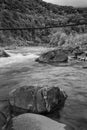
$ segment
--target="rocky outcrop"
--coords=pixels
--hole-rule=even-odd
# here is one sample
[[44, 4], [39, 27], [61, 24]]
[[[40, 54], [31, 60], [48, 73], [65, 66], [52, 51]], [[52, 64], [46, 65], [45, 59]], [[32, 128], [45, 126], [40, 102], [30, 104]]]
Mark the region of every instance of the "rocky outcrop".
[[62, 90], [58, 88], [60, 87], [51, 86], [39, 87], [34, 86], [30, 86], [28, 87], [21, 87], [17, 89], [16, 89], [9, 94], [9, 101], [12, 113], [15, 114], [19, 114], [28, 112], [37, 113], [48, 113], [52, 112], [56, 110], [60, 110], [64, 107], [65, 101], [67, 97], [66, 93]]
[[35, 114], [24, 114], [20, 115], [16, 117], [13, 118], [11, 122], [9, 122], [9, 124], [6, 130], [66, 130], [66, 125], [61, 123], [58, 123], [58, 122], [44, 116], [39, 115]]
[[64, 51], [60, 49], [56, 49], [56, 50], [49, 51], [43, 54], [38, 58], [36, 60], [37, 62], [44, 63], [48, 63], [49, 64], [54, 63], [58, 63], [67, 62], [68, 60], [68, 56]]
[[4, 50], [0, 50], [0, 57], [10, 57], [10, 55]]

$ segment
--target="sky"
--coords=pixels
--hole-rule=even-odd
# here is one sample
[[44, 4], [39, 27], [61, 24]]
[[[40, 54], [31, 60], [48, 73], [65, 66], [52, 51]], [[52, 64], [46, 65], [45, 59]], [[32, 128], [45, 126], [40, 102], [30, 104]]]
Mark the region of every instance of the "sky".
[[87, 0], [42, 0], [50, 3], [52, 3], [60, 5], [65, 5], [69, 6], [70, 4], [70, 6], [81, 7], [87, 7]]

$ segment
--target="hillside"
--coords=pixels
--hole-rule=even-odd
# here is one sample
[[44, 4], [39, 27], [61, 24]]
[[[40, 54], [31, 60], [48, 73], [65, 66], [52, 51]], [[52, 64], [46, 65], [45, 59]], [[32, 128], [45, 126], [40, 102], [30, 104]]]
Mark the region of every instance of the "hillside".
[[[86, 17], [87, 11], [87, 9], [81, 8], [82, 9], [78, 8], [64, 6], [60, 6], [44, 2], [45, 1], [39, 0], [1, 0], [0, 3], [0, 28], [5, 28], [30, 27], [37, 27], [54, 26], [63, 24], [74, 23], [78, 23], [78, 24], [86, 21], [87, 15]], [[35, 32], [35, 36], [34, 40], [32, 39], [31, 34], [29, 30], [25, 30], [19, 31], [21, 30], [0, 31], [0, 45], [3, 46], [7, 46], [12, 44], [16, 44], [21, 46], [26, 45], [31, 45], [35, 43], [36, 41], [37, 45], [39, 43], [49, 43], [51, 39], [50, 38], [50, 37], [54, 31], [53, 29], [49, 29], [45, 30], [38, 30]], [[85, 26], [80, 27], [68, 28], [69, 32], [72, 30], [76, 31], [77, 32], [86, 32], [86, 30]], [[59, 30], [57, 29], [56, 29], [57, 31]], [[27, 41], [29, 42], [24, 42]], [[64, 32], [64, 29], [63, 30]]]

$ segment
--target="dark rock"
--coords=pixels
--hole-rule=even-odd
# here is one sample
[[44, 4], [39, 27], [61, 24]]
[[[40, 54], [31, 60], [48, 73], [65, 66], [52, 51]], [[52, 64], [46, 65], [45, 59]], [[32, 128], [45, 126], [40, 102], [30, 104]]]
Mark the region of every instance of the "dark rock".
[[68, 54], [73, 54], [71, 53], [79, 55], [83, 53], [83, 51], [79, 46], [75, 46], [71, 47], [73, 46], [70, 46], [63, 48], [63, 51]]
[[2, 129], [5, 125], [7, 122], [7, 120], [5, 116], [1, 111], [0, 114], [0, 130], [2, 130]]
[[64, 106], [65, 101], [67, 97], [67, 96], [63, 90], [61, 90], [57, 87], [47, 87], [49, 86], [42, 87], [30, 86], [28, 87], [22, 87], [17, 89], [13, 91], [9, 94], [9, 100], [11, 108], [11, 110], [14, 115], [18, 115], [19, 114], [28, 112], [37, 113], [48, 113], [52, 112], [56, 110], [61, 110]]
[[78, 46], [71, 46], [73, 47], [70, 46], [63, 48], [63, 50], [68, 56], [68, 60], [70, 56], [70, 59], [78, 59], [78, 56], [80, 56], [84, 54], [84, 51]]
[[0, 57], [10, 57], [10, 55], [4, 50], [0, 50]]
[[10, 117], [10, 115], [9, 102], [4, 100], [3, 100], [1, 101], [0, 102], [0, 130], [5, 126], [7, 122]]
[[61, 50], [56, 49], [56, 50], [49, 51], [43, 54], [38, 58], [36, 60], [37, 62], [44, 63], [50, 63], [48, 64], [53, 63], [58, 63], [67, 62], [68, 61], [68, 57], [66, 53], [62, 50], [60, 49]]
[[83, 69], [87, 69], [87, 66], [82, 66]]
[[63, 48], [63, 50], [67, 55], [72, 54], [72, 53], [74, 49], [75, 48], [69, 46], [65, 48]]
[[66, 130], [66, 125], [53, 120], [47, 117], [35, 114], [29, 114], [31, 113], [27, 114], [23, 114], [13, 118], [11, 122], [9, 122], [9, 124], [6, 130]]
[[73, 51], [73, 53], [77, 59], [77, 56], [82, 55], [84, 53], [83, 50], [78, 47], [76, 47]]

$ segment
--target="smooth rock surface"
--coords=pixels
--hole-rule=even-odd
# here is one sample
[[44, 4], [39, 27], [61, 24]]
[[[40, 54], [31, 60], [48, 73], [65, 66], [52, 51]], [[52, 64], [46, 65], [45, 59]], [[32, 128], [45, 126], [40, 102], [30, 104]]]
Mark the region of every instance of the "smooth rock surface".
[[45, 86], [41, 87], [37, 86], [29, 86], [27, 87], [21, 87], [12, 91], [11, 92], [9, 95], [9, 100], [11, 107], [11, 109], [13, 113], [17, 113], [19, 114], [28, 112], [39, 113], [46, 113], [46, 112], [48, 113], [53, 111], [62, 109], [64, 107], [65, 101], [67, 97], [67, 96], [64, 91], [59, 89], [59, 87], [53, 86]]
[[35, 114], [29, 114], [31, 113], [27, 114], [23, 114], [13, 118], [12, 121], [8, 126], [10, 126], [6, 129], [9, 130], [66, 130], [66, 125], [59, 123], [51, 119], [44, 116], [39, 115]]

